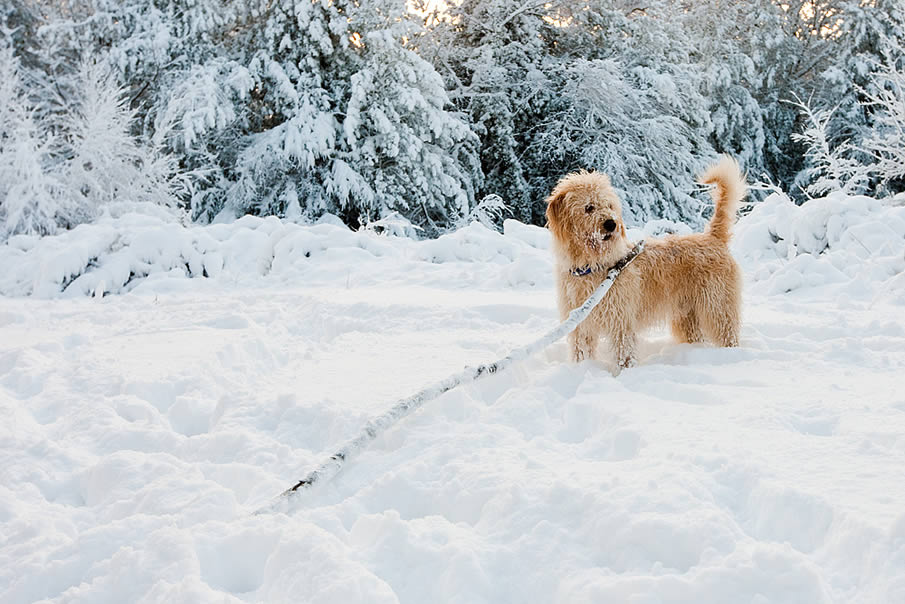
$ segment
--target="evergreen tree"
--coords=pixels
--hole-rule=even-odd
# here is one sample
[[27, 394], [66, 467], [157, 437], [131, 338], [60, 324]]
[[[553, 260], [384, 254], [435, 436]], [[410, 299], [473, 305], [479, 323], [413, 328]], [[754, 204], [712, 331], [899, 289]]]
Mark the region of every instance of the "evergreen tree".
[[333, 159], [339, 150], [341, 133], [340, 113], [343, 99], [348, 96], [349, 80], [361, 63], [360, 52], [349, 43], [354, 32], [349, 27], [349, 3], [320, 0], [279, 0], [269, 5], [261, 15], [255, 27], [249, 29], [244, 45], [255, 50], [248, 65], [252, 86], [247, 106], [247, 137], [236, 159], [235, 180], [227, 193], [227, 204], [234, 212], [284, 215], [291, 205], [294, 213], [301, 201], [312, 214], [338, 209], [332, 199]]
[[348, 195], [359, 194], [361, 210], [383, 215], [397, 210], [417, 223], [427, 225], [435, 231], [468, 214], [474, 201], [474, 188], [481, 180], [476, 158], [478, 141], [465, 122], [445, 109], [448, 99], [442, 79], [432, 66], [412, 51], [401, 46], [388, 31], [375, 31], [364, 37], [365, 53], [363, 66], [351, 79], [351, 92], [343, 122], [344, 152], [334, 162], [345, 170], [354, 170], [355, 176], [348, 181], [338, 178], [335, 166], [333, 183], [341, 204], [348, 204]]
[[515, 217], [526, 222], [542, 222], [544, 213], [543, 195], [538, 196], [529, 184], [530, 168], [522, 162], [530, 130], [537, 127], [537, 120], [551, 92], [541, 67], [551, 26], [544, 18], [551, 10], [540, 3], [527, 3], [516, 0], [465, 0], [449, 7], [442, 17], [435, 17], [429, 40], [419, 48], [422, 55], [430, 57], [446, 80], [455, 106], [469, 116], [471, 126], [480, 138], [480, 161], [484, 177], [479, 197], [494, 193], [501, 196]]

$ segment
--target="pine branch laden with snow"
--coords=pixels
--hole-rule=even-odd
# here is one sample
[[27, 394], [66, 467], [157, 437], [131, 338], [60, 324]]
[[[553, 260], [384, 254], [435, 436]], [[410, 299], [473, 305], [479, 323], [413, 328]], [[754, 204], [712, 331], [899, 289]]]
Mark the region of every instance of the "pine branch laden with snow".
[[477, 222], [490, 229], [496, 229], [503, 216], [509, 209], [503, 199], [499, 195], [491, 194], [484, 197], [480, 202], [475, 205], [466, 217], [458, 222], [456, 227], [460, 228], [473, 222]]

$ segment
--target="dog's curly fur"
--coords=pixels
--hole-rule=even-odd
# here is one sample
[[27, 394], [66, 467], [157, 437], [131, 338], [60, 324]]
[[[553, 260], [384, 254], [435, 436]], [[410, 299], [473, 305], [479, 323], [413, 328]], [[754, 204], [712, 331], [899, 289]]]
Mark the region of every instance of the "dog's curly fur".
[[[680, 236], [674, 235], [646, 241], [645, 250], [623, 270], [604, 299], [570, 336], [571, 357], [576, 361], [595, 358], [599, 335], [606, 336], [617, 365], [616, 372], [635, 364], [636, 333], [655, 324], [668, 321], [674, 336], [681, 342], [709, 341], [720, 346], [737, 346], [739, 341], [741, 293], [741, 272], [727, 248], [737, 207], [746, 192], [746, 185], [737, 163], [728, 156], [704, 172], [700, 182], [714, 185], [715, 211], [706, 232]], [[594, 172], [576, 172], [563, 177], [548, 198], [546, 214], [549, 228], [553, 236], [558, 304], [562, 318], [581, 304], [604, 279], [607, 269], [627, 254], [634, 245], [627, 238], [619, 199], [605, 174]], [[589, 274], [579, 277], [571, 271], [586, 267], [599, 268]]]

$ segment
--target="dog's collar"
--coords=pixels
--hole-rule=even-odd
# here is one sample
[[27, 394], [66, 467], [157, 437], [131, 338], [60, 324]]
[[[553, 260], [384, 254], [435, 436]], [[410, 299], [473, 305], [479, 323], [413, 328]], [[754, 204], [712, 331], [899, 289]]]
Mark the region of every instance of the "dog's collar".
[[595, 265], [594, 267], [590, 266], [586, 266], [581, 268], [571, 268], [570, 273], [574, 276], [586, 276], [596, 271], [601, 270], [601, 265]]
[[570, 269], [570, 274], [577, 277], [587, 276], [595, 272], [602, 271], [607, 272], [611, 270], [621, 271], [627, 265], [642, 251], [645, 242], [641, 240], [629, 251], [627, 255], [622, 258], [613, 265], [608, 267], [601, 265], [587, 265], [583, 267], [578, 267]]

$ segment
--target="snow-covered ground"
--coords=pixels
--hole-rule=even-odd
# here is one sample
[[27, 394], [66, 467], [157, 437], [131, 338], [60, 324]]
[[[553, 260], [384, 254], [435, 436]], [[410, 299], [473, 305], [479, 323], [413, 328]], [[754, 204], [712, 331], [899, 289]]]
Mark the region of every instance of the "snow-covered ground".
[[248, 217], [231, 224], [186, 228], [154, 214], [127, 214], [46, 239], [15, 237], [0, 253], [0, 484], [0, 602], [426, 602], [853, 603], [905, 603], [905, 209], [862, 198], [828, 198], [797, 207], [774, 195], [739, 223], [734, 251], [747, 275], [744, 337], [738, 349], [673, 344], [664, 333], [649, 334], [636, 367], [614, 379], [602, 364], [569, 364], [564, 343], [479, 383], [447, 393], [379, 438], [332, 482], [308, 493], [292, 514], [250, 514], [304, 474], [395, 401], [436, 380], [533, 340], [556, 322], [547, 232], [510, 221], [501, 235], [475, 224], [434, 241], [415, 241], [347, 230], [332, 223], [306, 226]]

